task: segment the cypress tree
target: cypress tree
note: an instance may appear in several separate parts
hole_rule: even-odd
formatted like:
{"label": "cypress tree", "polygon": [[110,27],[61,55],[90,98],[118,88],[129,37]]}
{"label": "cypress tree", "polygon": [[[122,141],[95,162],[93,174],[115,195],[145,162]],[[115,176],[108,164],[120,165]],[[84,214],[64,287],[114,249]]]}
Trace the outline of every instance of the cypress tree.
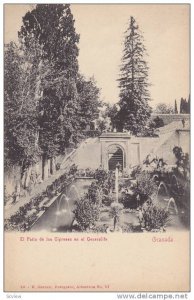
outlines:
{"label": "cypress tree", "polygon": [[150,99],[148,88],[149,85],[148,80],[148,68],[147,63],[145,59],[146,51],[143,40],[143,36],[141,34],[138,26],[135,21],[134,17],[130,17],[129,26],[125,33],[124,50],[120,72],[119,84],[120,90],[120,99],[119,103],[120,109],[119,113],[120,125],[121,123],[120,130],[124,129],[129,130],[135,135],[136,135],[142,132],[150,116],[151,109],[148,103]]}
{"label": "cypress tree", "polygon": [[175,98],[175,106],[174,113],[177,114],[178,114],[177,103]]}

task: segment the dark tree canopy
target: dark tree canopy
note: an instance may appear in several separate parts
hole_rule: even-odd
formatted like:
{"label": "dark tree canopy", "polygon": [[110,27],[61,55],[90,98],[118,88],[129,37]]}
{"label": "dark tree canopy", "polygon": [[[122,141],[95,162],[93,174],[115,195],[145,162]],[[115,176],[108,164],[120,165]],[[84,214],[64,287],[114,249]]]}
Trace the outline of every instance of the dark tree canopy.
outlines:
{"label": "dark tree canopy", "polygon": [[176,98],[175,101],[175,106],[174,113],[177,114],[178,114],[177,103]]}
{"label": "dark tree canopy", "polygon": [[106,116],[110,118],[113,130],[115,128],[119,129],[121,127],[120,124],[121,122],[119,118],[118,109],[118,105],[114,104],[114,105],[107,104],[106,106],[105,115]]}
{"label": "dark tree canopy", "polygon": [[32,43],[32,39],[35,39],[37,44],[40,45],[41,51],[42,52],[36,53],[37,60],[39,54],[43,58],[47,58],[49,62],[55,65],[55,68],[66,70],[67,77],[76,76],[78,69],[78,63],[77,59],[78,55],[78,49],[79,35],[75,31],[73,15],[72,15],[69,4],[37,4],[35,9],[27,13],[23,18],[23,24],[20,31],[18,35],[22,42],[25,46],[27,51],[30,50]]}
{"label": "dark tree canopy", "polygon": [[88,79],[90,80],[86,80],[83,75],[79,75],[78,77],[77,84],[77,89],[79,100],[79,109],[78,116],[81,129],[85,129],[87,124],[89,124],[93,121],[98,118],[99,114],[99,109],[102,105],[102,103],[100,100],[100,91],[96,84],[95,79],[93,78]]}
{"label": "dark tree canopy", "polygon": [[122,61],[122,65],[120,71],[119,85],[120,89],[120,96],[119,107],[120,105],[119,117],[122,128],[129,130],[134,134],[140,133],[150,117],[151,109],[148,103],[150,99],[148,88],[149,85],[148,80],[148,67],[145,59],[146,51],[143,41],[143,38],[137,25],[135,20],[132,16],[130,19],[128,30],[127,28],[124,44],[124,49]]}
{"label": "dark tree canopy", "polygon": [[69,4],[39,4],[31,11],[26,13],[23,19],[23,24],[18,34],[19,40],[18,47],[12,43],[6,47],[5,54],[5,145],[6,161],[12,164],[19,163],[25,168],[34,163],[41,154],[44,159],[52,158],[59,154],[63,154],[68,146],[74,147],[84,137],[83,132],[84,126],[94,120],[98,115],[100,103],[100,95],[94,79],[87,80],[79,74],[78,57],[79,51],[78,47],[79,37],[75,30],[73,17]]}
{"label": "dark tree canopy", "polygon": [[189,101],[185,100],[187,99],[181,98],[180,105],[180,113],[183,114],[189,114],[190,112],[190,94],[188,100]]}
{"label": "dark tree canopy", "polygon": [[158,116],[153,119],[154,125],[155,128],[159,128],[164,126],[164,122],[163,119]]}
{"label": "dark tree canopy", "polygon": [[76,87],[76,82],[78,74],[78,49],[79,35],[75,32],[73,16],[70,9],[70,5],[56,4],[37,4],[36,8],[26,14],[23,18],[23,24],[18,34],[21,46],[25,54],[29,57],[32,64],[36,65],[38,72],[38,83],[36,86],[37,105],[39,113],[38,123],[39,125],[39,142],[44,156],[48,158],[56,155],[67,147],[71,141],[76,140],[78,125],[73,116],[77,115],[78,99]]}

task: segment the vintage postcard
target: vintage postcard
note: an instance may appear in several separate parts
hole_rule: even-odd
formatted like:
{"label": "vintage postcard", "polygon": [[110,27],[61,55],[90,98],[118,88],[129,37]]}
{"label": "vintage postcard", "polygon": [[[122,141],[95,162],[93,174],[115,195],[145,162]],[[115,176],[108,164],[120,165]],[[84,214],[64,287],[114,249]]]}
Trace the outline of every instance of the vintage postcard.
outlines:
{"label": "vintage postcard", "polygon": [[4,237],[4,292],[103,292],[190,292],[190,73],[190,4],[33,4],[4,4]]}

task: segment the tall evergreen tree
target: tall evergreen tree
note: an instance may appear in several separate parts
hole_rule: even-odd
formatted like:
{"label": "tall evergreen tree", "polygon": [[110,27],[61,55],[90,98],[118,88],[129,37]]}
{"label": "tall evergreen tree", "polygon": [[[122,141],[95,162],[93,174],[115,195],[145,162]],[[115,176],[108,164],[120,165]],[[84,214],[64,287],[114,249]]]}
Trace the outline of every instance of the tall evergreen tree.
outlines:
{"label": "tall evergreen tree", "polygon": [[183,112],[184,100],[181,96],[180,105],[180,114],[184,113]]}
{"label": "tall evergreen tree", "polygon": [[189,94],[188,103],[185,97],[185,99],[183,98],[181,98],[180,105],[180,113],[185,114],[189,114],[190,112],[190,96]]}
{"label": "tall evergreen tree", "polygon": [[189,93],[188,102],[187,109],[187,113],[190,114],[190,95]]}
{"label": "tall evergreen tree", "polygon": [[135,20],[132,16],[130,19],[129,26],[126,32],[125,31],[126,35],[124,43],[124,50],[120,72],[119,84],[120,90],[120,98],[119,105],[120,107],[119,116],[121,127],[131,131],[134,135],[141,133],[149,118],[150,117],[151,109],[148,103],[150,96],[148,90],[149,83],[148,82],[148,67],[145,58],[146,50],[143,42],[143,38],[137,25]]}
{"label": "tall evergreen tree", "polygon": [[74,21],[69,5],[55,4],[37,4],[36,8],[26,14],[23,18],[23,25],[18,33],[19,39],[19,47],[12,43],[6,47],[5,54],[5,167],[15,164],[22,165],[22,175],[42,154],[43,164],[43,177],[47,159],[53,158],[57,155],[65,152],[66,147],[73,146],[83,137],[82,130],[85,124],[89,123],[97,117],[100,103],[99,96],[99,91],[93,78],[87,81],[78,72],[78,49],[79,35],[75,32]]}
{"label": "tall evergreen tree", "polygon": [[[77,142],[78,138],[79,126],[78,122],[75,117],[77,112],[78,102],[76,83],[78,72],[78,48],[79,36],[75,31],[73,16],[70,9],[70,5],[56,4],[38,4],[35,9],[25,15],[23,19],[23,24],[18,34],[24,52],[34,59],[31,59],[37,63],[39,82],[37,86],[37,93],[39,97],[37,105],[39,113],[39,142],[45,159],[54,157],[60,152],[64,151],[71,141]],[[46,65],[48,72],[42,72]]]}
{"label": "tall evergreen tree", "polygon": [[177,103],[175,98],[175,104],[174,113],[177,114],[178,114]]}
{"label": "tall evergreen tree", "polygon": [[[55,69],[61,69],[66,70],[67,77],[73,77],[77,75],[78,69],[78,63],[77,59],[79,51],[78,49],[79,35],[75,32],[74,21],[69,4],[37,4],[36,8],[26,14],[23,18],[23,24],[20,31],[18,35],[22,42],[25,46],[27,51],[31,51],[32,39],[36,39],[37,44],[41,46],[41,58],[47,58],[55,67]],[[38,52],[36,54],[37,60],[39,57]]]}

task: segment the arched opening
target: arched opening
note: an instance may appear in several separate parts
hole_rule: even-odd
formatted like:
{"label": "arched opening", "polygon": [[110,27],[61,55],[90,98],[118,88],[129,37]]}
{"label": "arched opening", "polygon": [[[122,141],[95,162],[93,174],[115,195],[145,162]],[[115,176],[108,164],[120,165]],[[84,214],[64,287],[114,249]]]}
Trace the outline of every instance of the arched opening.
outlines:
{"label": "arched opening", "polygon": [[119,146],[115,145],[111,145],[108,149],[108,169],[112,171],[114,171],[116,168],[116,166],[119,162],[121,170],[123,170],[124,166],[124,155],[123,151]]}

